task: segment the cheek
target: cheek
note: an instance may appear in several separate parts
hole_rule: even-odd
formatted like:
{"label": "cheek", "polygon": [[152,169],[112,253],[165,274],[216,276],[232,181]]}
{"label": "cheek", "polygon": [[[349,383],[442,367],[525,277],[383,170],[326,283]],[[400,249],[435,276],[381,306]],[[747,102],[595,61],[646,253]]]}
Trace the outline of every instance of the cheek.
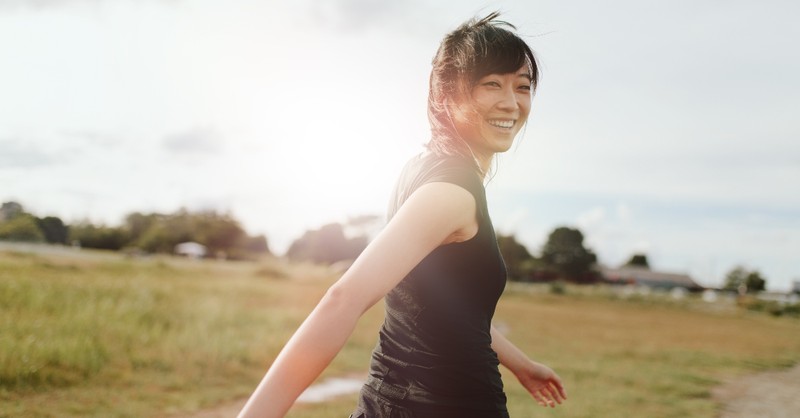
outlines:
{"label": "cheek", "polygon": [[485,111],[479,103],[473,101],[473,102],[467,105],[463,105],[458,107],[453,114],[453,116],[458,123],[475,126],[479,125],[482,120]]}
{"label": "cheek", "polygon": [[530,97],[526,97],[525,99],[521,100],[520,100],[519,104],[520,112],[521,116],[526,120],[531,110],[531,101]]}
{"label": "cheek", "polygon": [[486,114],[498,100],[492,97],[488,94],[481,94],[473,96],[473,105],[476,113],[482,116]]}

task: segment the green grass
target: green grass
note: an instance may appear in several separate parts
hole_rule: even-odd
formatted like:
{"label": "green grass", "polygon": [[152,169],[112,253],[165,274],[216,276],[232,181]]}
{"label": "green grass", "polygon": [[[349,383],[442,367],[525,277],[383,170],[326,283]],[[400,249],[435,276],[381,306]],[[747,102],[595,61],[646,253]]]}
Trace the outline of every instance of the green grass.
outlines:
{"label": "green grass", "polygon": [[[130,259],[111,253],[84,251],[34,254],[0,250],[0,417],[166,417],[210,407],[249,395],[276,354],[336,276],[329,271],[311,266],[287,265],[276,259],[257,262],[194,261],[164,257]],[[551,294],[546,288],[511,284],[498,307],[496,321],[508,327],[510,339],[535,358],[555,368],[564,377],[570,396],[568,403],[553,410],[538,407],[508,373],[503,374],[513,417],[714,417],[718,407],[711,398],[710,389],[727,378],[766,369],[786,367],[800,360],[800,320],[737,309],[713,309],[694,299],[677,302],[657,297],[621,299],[602,289],[567,287],[564,295]],[[346,347],[322,377],[365,372],[382,316],[380,305],[367,312]],[[295,418],[346,417],[354,406],[355,395],[323,404],[299,405],[288,415]]]}

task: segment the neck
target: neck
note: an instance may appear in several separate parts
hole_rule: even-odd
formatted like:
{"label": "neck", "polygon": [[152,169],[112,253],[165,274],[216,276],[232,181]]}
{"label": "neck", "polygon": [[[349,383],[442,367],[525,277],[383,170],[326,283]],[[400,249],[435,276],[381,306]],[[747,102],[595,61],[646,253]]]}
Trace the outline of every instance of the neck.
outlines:
{"label": "neck", "polygon": [[486,179],[485,178],[489,171],[491,167],[493,153],[489,153],[488,155],[483,155],[485,154],[478,152],[476,154],[465,140],[465,144],[470,153],[470,154],[480,170],[482,178]]}

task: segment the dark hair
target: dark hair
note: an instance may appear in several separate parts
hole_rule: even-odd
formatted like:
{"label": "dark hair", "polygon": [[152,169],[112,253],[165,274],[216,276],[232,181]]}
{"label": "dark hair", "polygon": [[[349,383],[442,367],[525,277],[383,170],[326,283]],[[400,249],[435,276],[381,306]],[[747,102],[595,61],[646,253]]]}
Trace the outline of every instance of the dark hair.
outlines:
{"label": "dark hair", "polygon": [[427,147],[436,154],[459,155],[472,158],[468,146],[458,134],[449,113],[447,103],[460,97],[468,97],[475,84],[483,77],[490,74],[505,74],[514,72],[524,65],[528,66],[530,70],[532,91],[538,86],[539,71],[534,54],[525,41],[504,26],[516,30],[510,23],[498,20],[499,12],[494,12],[479,20],[474,17],[445,36],[432,62],[428,102],[428,115],[432,135]]}

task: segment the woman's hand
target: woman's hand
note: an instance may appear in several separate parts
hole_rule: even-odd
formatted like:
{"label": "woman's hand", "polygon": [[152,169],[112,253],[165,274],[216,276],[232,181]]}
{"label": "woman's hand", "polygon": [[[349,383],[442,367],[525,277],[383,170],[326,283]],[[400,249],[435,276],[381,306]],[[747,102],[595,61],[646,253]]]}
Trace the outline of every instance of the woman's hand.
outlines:
{"label": "woman's hand", "polygon": [[566,400],[566,392],[559,376],[550,368],[540,363],[531,361],[528,366],[515,371],[517,377],[520,382],[540,405],[554,407]]}
{"label": "woman's hand", "polygon": [[559,376],[549,367],[531,360],[518,348],[493,326],[491,327],[492,347],[496,352],[501,363],[512,372],[526,389],[541,406],[555,406],[562,403],[567,397],[563,384]]}

